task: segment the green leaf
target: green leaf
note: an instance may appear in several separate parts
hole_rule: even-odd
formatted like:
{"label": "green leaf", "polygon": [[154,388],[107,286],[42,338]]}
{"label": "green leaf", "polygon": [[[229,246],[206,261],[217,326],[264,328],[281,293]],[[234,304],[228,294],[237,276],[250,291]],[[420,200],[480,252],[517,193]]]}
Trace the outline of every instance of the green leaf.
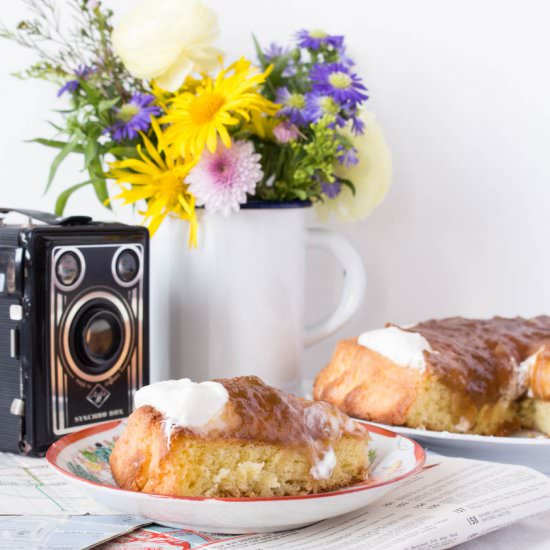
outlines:
{"label": "green leaf", "polygon": [[83,128],[85,134],[87,139],[97,141],[102,134],[104,129],[103,126],[94,121],[89,121]]}
{"label": "green leaf", "polygon": [[91,85],[83,79],[79,79],[81,89],[85,92],[89,99],[90,103],[94,104],[98,104],[102,100],[102,96],[98,89]]}
{"label": "green leaf", "polygon": [[254,44],[256,54],[263,68],[264,68],[268,65],[267,60],[255,35],[253,33],[252,37]]}
{"label": "green leaf", "polygon": [[50,121],[47,121],[47,123],[51,126],[57,131],[61,133],[64,133],[65,131],[65,129],[61,127]]}
{"label": "green leaf", "polygon": [[54,159],[51,165],[45,192],[47,192],[51,186],[52,183],[58,168],[65,158],[79,146],[78,142],[74,137],[71,141],[67,142]]}
{"label": "green leaf", "polygon": [[105,148],[106,152],[110,153],[117,158],[138,158],[139,155],[135,147],[124,146],[120,146],[116,145],[111,147],[106,143]]}
{"label": "green leaf", "polygon": [[58,197],[55,204],[55,213],[57,217],[63,215],[67,202],[71,195],[77,190],[91,183],[88,179],[87,181],[76,184],[68,188],[61,193]]}
{"label": "green leaf", "polygon": [[74,107],[70,109],[52,109],[53,112],[64,115],[73,113],[78,112],[78,108]]}
{"label": "green leaf", "polygon": [[98,146],[97,142],[94,138],[90,138],[86,143],[84,152],[85,158],[85,164],[86,168],[89,168],[91,164],[95,161],[99,162],[98,155]]}
{"label": "green leaf", "polygon": [[103,178],[94,178],[92,182],[96,195],[98,199],[103,205],[109,209],[111,209],[111,205],[107,201],[109,200],[109,196],[107,188],[106,180]]}
{"label": "green leaf", "polygon": [[[35,138],[30,140],[26,140],[27,143],[38,143],[53,148],[62,149],[68,145],[68,142],[60,140],[54,140],[42,138]],[[82,149],[76,146],[75,151],[81,153]]]}
{"label": "green leaf", "polygon": [[354,194],[354,197],[356,193],[356,189],[355,186],[352,181],[346,178],[339,178],[340,183],[346,186],[351,190],[353,196]]}
{"label": "green leaf", "polygon": [[106,100],[101,100],[98,105],[98,112],[101,113],[105,111],[109,110],[114,106],[120,101],[120,98],[114,98],[116,99]]}

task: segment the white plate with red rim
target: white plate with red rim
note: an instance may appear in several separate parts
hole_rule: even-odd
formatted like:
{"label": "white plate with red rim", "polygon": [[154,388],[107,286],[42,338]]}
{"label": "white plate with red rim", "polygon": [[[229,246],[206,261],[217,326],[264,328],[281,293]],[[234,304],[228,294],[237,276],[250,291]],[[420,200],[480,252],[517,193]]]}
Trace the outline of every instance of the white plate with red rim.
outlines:
{"label": "white plate with red rim", "polygon": [[51,446],[45,456],[51,467],[68,481],[84,490],[99,502],[116,511],[145,517],[157,523],[174,527],[227,534],[269,532],[296,528],[360,509],[379,499],[405,479],[421,471],[425,461],[425,452],[419,444],[408,438],[379,427],[367,425],[371,437],[369,458],[372,462],[371,473],[368,480],[336,491],[302,496],[266,498],[227,498],[175,497],[143,493],[118,488],[111,475],[108,460],[112,447],[124,428],[123,421],[113,421],[83,429],[65,436]]}
{"label": "white plate with red rim", "polygon": [[550,476],[550,438],[536,432],[523,431],[506,437],[456,433],[441,431],[435,431],[367,422],[357,419],[360,422],[370,426],[376,426],[410,438],[424,445],[427,450],[444,455],[528,466]]}

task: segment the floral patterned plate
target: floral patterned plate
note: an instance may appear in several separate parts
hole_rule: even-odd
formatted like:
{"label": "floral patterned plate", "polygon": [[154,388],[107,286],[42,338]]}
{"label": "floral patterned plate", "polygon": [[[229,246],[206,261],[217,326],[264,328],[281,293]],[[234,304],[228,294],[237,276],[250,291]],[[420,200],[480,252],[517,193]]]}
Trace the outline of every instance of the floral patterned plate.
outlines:
{"label": "floral patterned plate", "polygon": [[50,447],[46,456],[48,464],[68,481],[80,487],[101,503],[119,512],[143,516],[163,525],[228,534],[285,530],[299,527],[365,507],[381,497],[406,478],[422,470],[426,455],[419,444],[405,437],[375,426],[367,425],[371,438],[369,457],[372,463],[371,474],[367,481],[335,491],[304,496],[265,498],[227,498],[173,497],[135,492],[118,488],[112,478],[108,460],[115,442],[125,426],[122,421],[114,421],[87,428],[63,437]]}

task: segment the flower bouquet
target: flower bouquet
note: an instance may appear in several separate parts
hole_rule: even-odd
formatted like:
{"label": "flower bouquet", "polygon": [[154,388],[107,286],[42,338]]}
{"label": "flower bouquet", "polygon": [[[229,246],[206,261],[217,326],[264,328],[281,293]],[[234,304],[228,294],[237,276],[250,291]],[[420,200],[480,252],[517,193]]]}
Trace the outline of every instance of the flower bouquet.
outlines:
{"label": "flower bouquet", "polygon": [[2,27],[0,35],[37,51],[40,60],[17,76],[50,80],[58,84],[58,96],[71,104],[60,112],[62,120],[53,125],[58,134],[52,139],[39,138],[34,141],[59,150],[52,163],[46,188],[50,188],[60,163],[70,154],[82,155],[85,179],[63,190],[56,201],[56,213],[61,215],[72,193],[91,184],[99,200],[109,209],[114,201],[136,205],[153,234],[168,215],[188,221],[190,245],[197,242],[198,208],[230,215],[248,201],[311,201],[323,216],[333,211],[340,219],[359,219],[368,215],[384,196],[391,180],[391,164],[387,148],[372,115],[363,109],[369,95],[345,49],[344,37],[317,31],[299,31],[289,47],[272,44],[264,50],[254,38],[257,63],[243,57],[227,65],[214,43],[219,32],[216,14],[199,0],[145,0],[113,24],[113,13],[96,0],[68,0],[71,15],[68,24],[53,0],[24,0],[32,15],[12,30]]}

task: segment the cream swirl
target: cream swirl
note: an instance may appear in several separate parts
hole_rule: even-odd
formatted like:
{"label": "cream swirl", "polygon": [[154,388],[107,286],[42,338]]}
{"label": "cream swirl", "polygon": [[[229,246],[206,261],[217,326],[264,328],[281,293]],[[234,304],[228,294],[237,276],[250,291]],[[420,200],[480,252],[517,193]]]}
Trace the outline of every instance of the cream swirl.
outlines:
{"label": "cream swirl", "polygon": [[171,380],[154,383],[140,389],[136,392],[134,400],[136,408],[147,405],[153,407],[161,413],[169,427],[182,427],[194,430],[200,430],[204,427],[221,413],[229,399],[228,392],[221,383],[210,381],[196,383],[187,378],[176,380]]}
{"label": "cream swirl", "polygon": [[399,365],[409,367],[420,371],[424,371],[426,367],[425,351],[432,352],[432,349],[428,341],[420,333],[400,329],[394,326],[384,328],[367,332],[360,335],[358,339],[358,344],[376,352]]}

